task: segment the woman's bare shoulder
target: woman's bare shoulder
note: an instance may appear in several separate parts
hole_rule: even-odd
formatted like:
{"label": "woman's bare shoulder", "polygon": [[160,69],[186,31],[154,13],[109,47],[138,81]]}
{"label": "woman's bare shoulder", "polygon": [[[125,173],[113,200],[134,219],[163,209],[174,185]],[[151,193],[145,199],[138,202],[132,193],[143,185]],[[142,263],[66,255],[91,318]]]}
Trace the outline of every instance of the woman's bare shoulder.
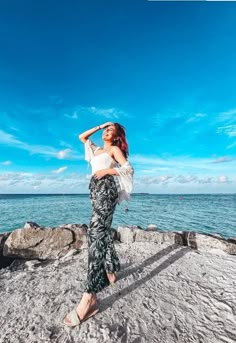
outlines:
{"label": "woman's bare shoulder", "polygon": [[116,152],[122,152],[122,150],[117,146],[112,146],[111,151]]}

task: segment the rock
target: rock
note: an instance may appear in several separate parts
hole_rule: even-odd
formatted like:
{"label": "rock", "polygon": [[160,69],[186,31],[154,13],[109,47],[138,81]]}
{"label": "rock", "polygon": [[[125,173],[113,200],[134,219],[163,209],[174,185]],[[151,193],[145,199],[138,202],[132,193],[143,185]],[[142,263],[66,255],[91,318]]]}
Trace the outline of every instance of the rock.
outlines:
{"label": "rock", "polygon": [[67,224],[54,228],[43,228],[34,223],[27,223],[26,228],[21,229],[17,229],[11,233],[5,242],[3,248],[3,255],[9,257],[15,257],[27,259],[55,259],[66,255],[70,249],[75,249],[79,250],[86,244],[86,232],[87,226],[78,224]]}
{"label": "rock", "polygon": [[226,253],[230,255],[236,255],[236,244],[231,241],[225,239],[217,236],[216,235],[202,234],[194,232],[184,232],[185,237],[187,245],[191,247],[200,251],[211,252],[216,252],[217,250]]}
{"label": "rock", "polygon": [[173,244],[177,244],[191,247],[200,251],[213,252],[218,252],[226,253],[232,255],[236,255],[236,239],[232,238],[225,240],[221,235],[217,234],[203,234],[190,231],[188,232],[184,231],[168,232],[152,231],[139,229],[138,227],[126,226],[119,226],[117,231],[118,231],[120,238],[120,242],[124,243],[143,242],[152,242],[160,244],[164,243]]}
{"label": "rock", "polygon": [[112,239],[118,241],[120,241],[120,237],[119,233],[116,229],[112,228],[111,230],[112,234]]}
{"label": "rock", "polygon": [[3,250],[4,244],[10,234],[10,233],[11,232],[7,233],[0,234],[0,269],[3,268],[4,268],[10,265],[14,260],[14,258],[8,257],[3,256]]}
{"label": "rock", "polygon": [[37,223],[33,222],[26,222],[24,226],[24,229],[35,228],[40,228],[40,227]]}
{"label": "rock", "polygon": [[27,261],[26,260],[25,265],[29,271],[31,271],[35,270],[35,267],[39,266],[41,264],[40,261],[36,260],[29,260],[31,261]]}
{"label": "rock", "polygon": [[153,242],[161,244],[165,242],[169,244],[178,244],[183,245],[183,239],[181,234],[176,232],[162,232],[154,231],[156,232],[151,231],[143,230],[136,227],[128,227],[118,226],[118,231],[120,235],[120,241],[124,243],[143,242]]}
{"label": "rock", "polygon": [[63,325],[63,317],[75,307],[76,302],[80,300],[86,286],[87,264],[87,254],[85,250],[73,257],[73,263],[63,263],[59,260],[49,261],[41,261],[42,267],[35,265],[33,260],[12,273],[9,269],[0,271],[0,343],[126,343],[159,343],[236,343],[236,298],[235,294],[236,272],[236,256],[210,254],[206,253],[197,254],[189,247],[177,246],[173,249],[171,245],[165,244],[161,245],[149,242],[128,244],[117,244],[116,248],[121,264],[121,268],[116,282],[113,287],[109,286],[99,294],[99,307],[101,311],[94,317],[71,330]]}
{"label": "rock", "polygon": [[64,261],[63,262],[70,259],[70,258],[78,253],[78,250],[76,249],[72,249],[68,251],[66,255],[60,258],[60,261]]}
{"label": "rock", "polygon": [[228,242],[236,244],[236,237],[231,237],[227,239]]}
{"label": "rock", "polygon": [[153,224],[149,224],[147,227],[146,231],[156,231],[158,229],[157,225]]}
{"label": "rock", "polygon": [[217,233],[209,233],[206,235],[213,237],[219,238],[223,239],[223,236]]}
{"label": "rock", "polygon": [[133,243],[135,239],[134,240],[135,235],[135,231],[133,231],[137,229],[137,227],[125,226],[118,226],[117,233],[118,231],[119,237],[120,242],[125,243]]}
{"label": "rock", "polygon": [[135,242],[153,242],[161,244],[165,242],[169,244],[176,244],[183,245],[183,240],[181,235],[177,233],[173,232],[161,232],[155,231],[157,232],[150,231],[136,230],[135,238]]}

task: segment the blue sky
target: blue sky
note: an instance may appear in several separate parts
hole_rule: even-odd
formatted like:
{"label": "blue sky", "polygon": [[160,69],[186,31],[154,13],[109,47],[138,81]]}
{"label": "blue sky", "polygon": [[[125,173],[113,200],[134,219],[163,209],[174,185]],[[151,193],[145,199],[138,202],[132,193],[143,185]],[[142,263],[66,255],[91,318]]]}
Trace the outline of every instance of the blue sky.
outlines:
{"label": "blue sky", "polygon": [[[84,147],[76,136],[85,130],[108,121],[118,122],[126,127],[130,153],[129,159],[135,169],[134,192],[167,193],[227,193],[236,192],[236,45],[236,2],[151,2],[143,0],[111,0],[43,1],[13,0],[0,3],[0,193],[87,193],[91,169],[84,160]],[[99,145],[103,144],[100,131],[90,138]]]}

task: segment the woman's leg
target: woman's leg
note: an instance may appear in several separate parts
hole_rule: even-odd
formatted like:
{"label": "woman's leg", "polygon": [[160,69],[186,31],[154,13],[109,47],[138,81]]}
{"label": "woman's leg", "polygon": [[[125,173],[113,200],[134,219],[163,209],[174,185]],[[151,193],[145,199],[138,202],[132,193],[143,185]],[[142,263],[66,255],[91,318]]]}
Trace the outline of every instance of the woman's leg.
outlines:
{"label": "woman's leg", "polygon": [[109,273],[114,273],[119,271],[120,269],[120,264],[119,259],[116,252],[115,247],[113,242],[111,229],[110,228],[107,244],[107,249],[105,261],[105,268],[108,274]]}
{"label": "woman's leg", "polygon": [[115,182],[113,176],[108,175],[101,179],[92,178],[90,184],[90,194],[93,210],[89,228],[88,229],[88,273],[86,293],[96,293],[100,291],[110,283],[107,276],[107,272],[114,272],[119,270],[119,261],[115,251],[111,236],[111,226],[113,214],[117,203],[118,194]]}
{"label": "woman's leg", "polygon": [[[88,246],[88,265],[87,286],[80,302],[76,309],[78,316],[82,320],[90,314],[97,301],[96,293],[103,289],[106,286],[110,284],[106,272],[106,268],[110,271],[114,272],[119,270],[119,261],[114,249],[113,243],[111,239],[111,226],[113,214],[116,206],[118,195],[115,182],[112,176],[107,176],[97,181],[93,176],[89,184],[91,203],[92,201],[93,212],[87,234]],[[65,322],[70,323],[69,319],[65,318]]]}

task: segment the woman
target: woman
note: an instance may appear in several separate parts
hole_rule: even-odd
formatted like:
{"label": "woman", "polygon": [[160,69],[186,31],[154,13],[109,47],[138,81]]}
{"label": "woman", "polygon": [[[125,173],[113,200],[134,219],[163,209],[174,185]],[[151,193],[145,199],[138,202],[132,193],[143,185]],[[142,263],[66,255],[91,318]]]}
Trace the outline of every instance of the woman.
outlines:
{"label": "woman", "polygon": [[[124,127],[117,123],[106,122],[79,135],[79,139],[85,144],[85,159],[91,163],[92,169],[92,175],[89,186],[91,200],[93,211],[89,227],[87,232],[88,244],[88,267],[87,284],[82,298],[78,306],[67,315],[64,319],[64,324],[68,326],[74,326],[94,315],[99,311],[96,307],[97,299],[96,294],[109,284],[113,284],[116,280],[116,272],[120,270],[120,264],[112,241],[111,230],[112,219],[116,204],[124,200],[129,200],[132,188],[133,168],[127,160],[128,154],[128,145],[126,140]],[[94,133],[101,129],[104,129],[102,136],[104,143],[102,148],[94,144],[89,138]]]}

